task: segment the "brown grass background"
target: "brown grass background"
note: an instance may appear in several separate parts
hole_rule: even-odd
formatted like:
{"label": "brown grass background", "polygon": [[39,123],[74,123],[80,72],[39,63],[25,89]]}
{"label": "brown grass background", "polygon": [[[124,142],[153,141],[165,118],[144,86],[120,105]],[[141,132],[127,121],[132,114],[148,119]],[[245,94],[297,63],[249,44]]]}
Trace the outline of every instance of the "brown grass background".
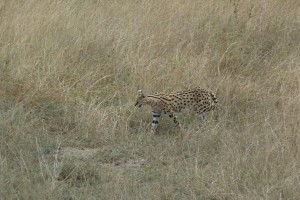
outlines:
{"label": "brown grass background", "polygon": [[[254,1],[226,0],[197,1],[191,0],[140,1],[54,0],[5,0],[0,3],[0,199],[298,199],[300,195],[300,159],[299,155],[300,101],[300,0],[276,0]],[[150,93],[175,91],[190,88],[195,86],[209,88],[216,92],[220,103],[220,109],[209,116],[209,123],[203,124],[187,114],[179,115],[185,127],[186,139],[182,140],[177,129],[168,117],[163,117],[156,136],[148,135],[151,119],[150,110],[146,108],[138,109],[133,106],[138,88],[146,89]],[[97,153],[81,153],[77,156],[62,156],[64,148],[88,151]]]}

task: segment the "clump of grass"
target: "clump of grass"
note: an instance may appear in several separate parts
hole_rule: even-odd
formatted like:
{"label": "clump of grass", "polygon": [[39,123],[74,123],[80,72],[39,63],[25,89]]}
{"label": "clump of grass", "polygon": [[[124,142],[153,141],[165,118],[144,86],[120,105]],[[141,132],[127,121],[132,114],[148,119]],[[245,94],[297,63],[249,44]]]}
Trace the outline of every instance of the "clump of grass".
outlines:
{"label": "clump of grass", "polygon": [[64,181],[70,184],[75,186],[80,187],[81,184],[89,184],[87,185],[97,184],[98,181],[99,183],[99,175],[95,167],[92,165],[88,163],[74,163],[74,161],[70,160],[69,161],[65,161],[57,178],[60,181]]}

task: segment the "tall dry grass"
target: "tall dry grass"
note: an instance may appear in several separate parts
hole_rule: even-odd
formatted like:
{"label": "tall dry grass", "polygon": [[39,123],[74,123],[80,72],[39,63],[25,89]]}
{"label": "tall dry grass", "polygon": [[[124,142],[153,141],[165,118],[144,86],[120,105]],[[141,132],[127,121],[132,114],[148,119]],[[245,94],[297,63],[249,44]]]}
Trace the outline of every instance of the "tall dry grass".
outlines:
{"label": "tall dry grass", "polygon": [[[71,0],[67,1],[5,0],[0,2],[0,176],[0,199],[182,199],[298,199],[300,194],[299,132],[300,126],[300,2],[296,0],[241,1],[237,0],[187,1],[91,1]],[[150,92],[168,92],[189,88],[195,86],[208,87],[216,92],[220,102],[217,121],[213,116],[206,125],[181,114],[187,137],[182,141],[176,128],[169,119],[163,118],[156,136],[147,135],[151,118],[148,108],[136,109],[133,105],[138,89],[142,88]],[[60,157],[59,152],[63,147],[84,148],[97,148],[97,153],[91,157]]]}

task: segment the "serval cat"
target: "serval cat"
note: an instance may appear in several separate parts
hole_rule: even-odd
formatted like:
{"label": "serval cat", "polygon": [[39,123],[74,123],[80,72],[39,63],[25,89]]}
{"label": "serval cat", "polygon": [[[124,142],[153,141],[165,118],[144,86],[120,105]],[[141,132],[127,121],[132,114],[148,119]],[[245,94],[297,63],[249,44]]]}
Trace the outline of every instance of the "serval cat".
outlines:
{"label": "serval cat", "polygon": [[180,112],[185,110],[192,111],[196,112],[202,121],[206,121],[205,114],[203,113],[210,111],[215,110],[216,106],[218,102],[216,95],[211,91],[198,87],[193,89],[167,94],[161,94],[147,95],[141,90],[138,91],[138,96],[135,105],[136,106],[140,107],[144,105],[148,105],[152,107],[152,112],[153,120],[151,126],[151,133],[155,133],[161,116],[162,112],[169,115],[169,117],[173,118],[174,123],[181,128],[181,124],[178,121],[176,114],[176,112]]}

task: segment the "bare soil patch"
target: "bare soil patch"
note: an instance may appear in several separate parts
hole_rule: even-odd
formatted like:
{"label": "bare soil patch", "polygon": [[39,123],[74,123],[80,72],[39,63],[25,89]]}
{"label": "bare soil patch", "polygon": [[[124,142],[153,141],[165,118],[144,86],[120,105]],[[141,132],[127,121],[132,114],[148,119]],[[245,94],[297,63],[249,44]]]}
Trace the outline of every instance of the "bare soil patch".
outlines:
{"label": "bare soil patch", "polygon": [[[101,162],[101,166],[102,165],[115,168],[139,169],[141,166],[145,164],[146,160],[146,159],[140,157],[136,158],[131,158],[121,157],[123,158],[119,158],[110,162]],[[84,148],[66,147],[62,147],[59,151],[59,156],[62,158],[68,157],[79,158],[88,158],[94,155],[101,150],[99,149],[101,148]]]}
{"label": "bare soil patch", "polygon": [[120,158],[120,159],[114,162],[110,163],[105,163],[105,165],[108,165],[112,167],[121,168],[135,169],[139,169],[142,165],[144,165],[146,160],[143,158],[127,159],[129,158]]}
{"label": "bare soil patch", "polygon": [[97,148],[80,148],[68,147],[64,147],[60,149],[59,153],[61,157],[71,157],[86,158],[91,156],[98,152],[101,149]]}

